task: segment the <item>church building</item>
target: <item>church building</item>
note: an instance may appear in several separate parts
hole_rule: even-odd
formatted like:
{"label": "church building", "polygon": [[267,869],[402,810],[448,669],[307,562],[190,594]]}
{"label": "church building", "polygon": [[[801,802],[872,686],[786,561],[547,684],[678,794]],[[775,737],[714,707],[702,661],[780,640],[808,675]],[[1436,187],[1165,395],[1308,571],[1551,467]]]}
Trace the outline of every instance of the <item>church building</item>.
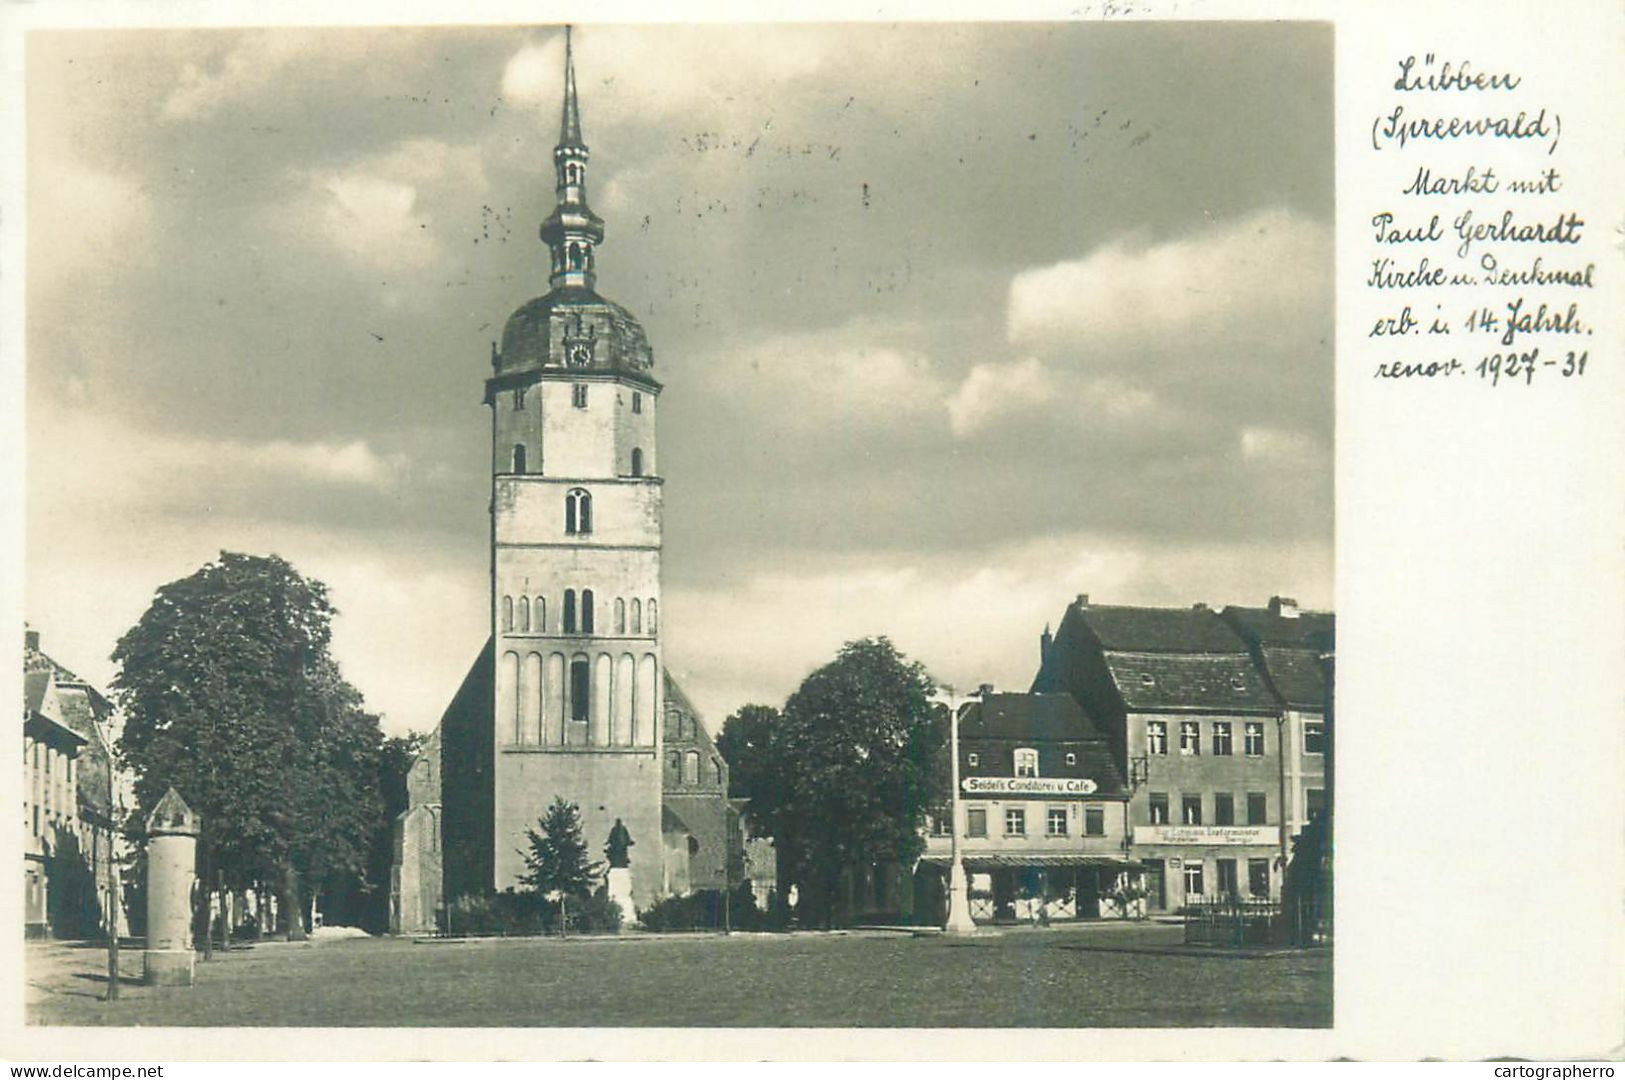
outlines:
{"label": "church building", "polygon": [[[435,908],[458,897],[506,890],[525,872],[526,836],[557,796],[578,805],[590,854],[598,859],[617,820],[630,833],[630,901],[639,911],[676,891],[719,885],[730,837],[700,824],[727,819],[727,764],[690,734],[697,718],[664,667],[661,579],[663,489],[655,443],[661,384],[653,377],[654,354],[635,316],[597,293],[597,254],[606,226],[588,205],[588,160],[567,30],[562,121],[553,157],[556,203],[539,231],[549,253],[548,292],[518,307],[492,350],[483,400],[491,411],[490,636],[411,772],[408,808],[397,821],[392,924],[396,932],[421,932],[435,927]],[[669,763],[666,742],[680,731],[685,745]],[[689,855],[706,865],[690,874]]]}

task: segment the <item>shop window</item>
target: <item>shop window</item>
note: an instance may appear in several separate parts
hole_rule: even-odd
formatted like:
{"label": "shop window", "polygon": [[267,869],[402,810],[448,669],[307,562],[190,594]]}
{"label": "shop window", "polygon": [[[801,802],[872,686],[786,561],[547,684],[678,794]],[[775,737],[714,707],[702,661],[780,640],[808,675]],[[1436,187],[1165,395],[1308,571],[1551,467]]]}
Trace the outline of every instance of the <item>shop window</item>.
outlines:
{"label": "shop window", "polygon": [[1257,898],[1267,898],[1270,893],[1270,869],[1269,860],[1265,858],[1250,858],[1248,862],[1248,891],[1251,896]]}
{"label": "shop window", "polygon": [[1267,799],[1264,793],[1253,792],[1247,794],[1247,816],[1249,825],[1262,825],[1267,824]]}
{"label": "shop window", "polygon": [[988,836],[987,819],[987,809],[978,807],[967,808],[967,836],[973,838],[984,838]]}
{"label": "shop window", "polygon": [[1181,820],[1183,825],[1202,825],[1202,801],[1200,795],[1184,795],[1182,799],[1182,813]]}
{"label": "shop window", "polygon": [[1153,825],[1165,825],[1169,823],[1169,798],[1166,792],[1152,792],[1149,796],[1149,823]]}
{"label": "shop window", "polygon": [[1214,797],[1214,824],[1221,826],[1231,826],[1235,824],[1234,815],[1234,798],[1230,793],[1217,793]]}
{"label": "shop window", "polygon": [[1262,722],[1246,722],[1244,735],[1246,756],[1253,757],[1264,756],[1264,726]]}
{"label": "shop window", "polygon": [[1165,721],[1148,721],[1146,727],[1147,749],[1148,754],[1161,756],[1167,754],[1167,726]]}
{"label": "shop window", "polygon": [[1216,861],[1218,893],[1222,896],[1227,897],[1236,897],[1239,893],[1236,859],[1231,858],[1221,858]]}
{"label": "shop window", "polygon": [[1085,836],[1103,836],[1105,832],[1104,823],[1105,811],[1103,807],[1090,806],[1085,808],[1084,812],[1085,820]]}
{"label": "shop window", "polygon": [[1063,837],[1068,834],[1068,816],[1066,807],[1048,807],[1046,815],[1046,836]]}
{"label": "shop window", "polygon": [[584,384],[574,384],[572,387],[572,406],[579,409],[587,409],[587,386]]}
{"label": "shop window", "polygon": [[1006,808],[1005,813],[1005,836],[1024,836],[1026,832],[1026,817],[1024,808]]}
{"label": "shop window", "polygon": [[1306,721],[1303,725],[1303,744],[1304,752],[1308,754],[1325,754],[1325,740],[1324,723],[1320,721]]}
{"label": "shop window", "polygon": [[1036,749],[1026,748],[1019,748],[1014,751],[1014,776],[1019,777],[1038,777],[1038,755]]}
{"label": "shop window", "polygon": [[1196,721],[1181,721],[1180,726],[1180,753],[1184,755],[1200,755],[1200,724]]}
{"label": "shop window", "polygon": [[1232,723],[1224,721],[1215,721],[1212,726],[1212,751],[1215,756],[1232,756]]}
{"label": "shop window", "polygon": [[1183,867],[1185,890],[1187,896],[1201,897],[1204,891],[1203,870],[1202,863],[1195,861],[1187,861]]}

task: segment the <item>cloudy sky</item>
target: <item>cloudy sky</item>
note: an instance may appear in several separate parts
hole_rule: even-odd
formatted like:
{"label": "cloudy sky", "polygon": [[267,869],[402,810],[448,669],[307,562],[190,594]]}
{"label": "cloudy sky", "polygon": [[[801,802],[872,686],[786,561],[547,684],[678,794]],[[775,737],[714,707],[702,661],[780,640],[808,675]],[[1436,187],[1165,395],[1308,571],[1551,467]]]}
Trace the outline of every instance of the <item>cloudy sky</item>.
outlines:
{"label": "cloudy sky", "polygon": [[[1331,31],[1325,24],[1097,24],[581,27],[575,38],[592,206],[608,222],[598,287],[645,322],[663,383],[660,460],[666,478],[665,621],[667,659],[713,727],[746,701],[778,702],[847,638],[884,632],[948,683],[1025,688],[1036,666],[1038,634],[1079,591],[1113,604],[1261,603],[1274,592],[1329,607],[1332,595]],[[489,348],[511,310],[546,289],[546,253],[535,232],[550,207],[563,47],[556,28],[34,32],[27,45],[26,615],[57,659],[105,683],[113,645],[163,583],[186,575],[222,549],[281,554],[334,589],[338,659],[391,731],[430,728],[486,636]]]}

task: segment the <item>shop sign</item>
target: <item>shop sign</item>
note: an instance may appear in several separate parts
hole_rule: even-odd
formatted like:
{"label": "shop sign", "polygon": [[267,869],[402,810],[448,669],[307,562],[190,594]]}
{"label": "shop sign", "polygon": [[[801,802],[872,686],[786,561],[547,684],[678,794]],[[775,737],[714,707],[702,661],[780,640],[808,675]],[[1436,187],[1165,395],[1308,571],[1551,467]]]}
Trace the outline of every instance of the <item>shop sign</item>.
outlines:
{"label": "shop sign", "polygon": [[1097,791],[1098,784],[1091,778],[989,777],[965,777],[962,781],[962,790],[968,794],[993,795],[1025,795],[1045,797],[1071,797],[1091,795]]}
{"label": "shop sign", "polygon": [[1154,826],[1135,826],[1133,830],[1133,842],[1137,844],[1158,845],[1210,846],[1230,846],[1277,845],[1279,841],[1278,828],[1269,826],[1158,825]]}

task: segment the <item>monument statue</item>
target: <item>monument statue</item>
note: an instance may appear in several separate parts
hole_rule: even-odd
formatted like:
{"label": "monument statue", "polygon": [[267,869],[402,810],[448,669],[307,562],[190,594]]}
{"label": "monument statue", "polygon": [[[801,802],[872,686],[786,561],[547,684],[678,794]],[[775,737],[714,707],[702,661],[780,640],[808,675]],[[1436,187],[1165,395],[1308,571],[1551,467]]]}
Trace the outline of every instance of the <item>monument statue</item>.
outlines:
{"label": "monument statue", "polygon": [[634,843],[621,818],[617,817],[608,837],[605,852],[610,870],[628,868],[630,864],[628,850]]}

